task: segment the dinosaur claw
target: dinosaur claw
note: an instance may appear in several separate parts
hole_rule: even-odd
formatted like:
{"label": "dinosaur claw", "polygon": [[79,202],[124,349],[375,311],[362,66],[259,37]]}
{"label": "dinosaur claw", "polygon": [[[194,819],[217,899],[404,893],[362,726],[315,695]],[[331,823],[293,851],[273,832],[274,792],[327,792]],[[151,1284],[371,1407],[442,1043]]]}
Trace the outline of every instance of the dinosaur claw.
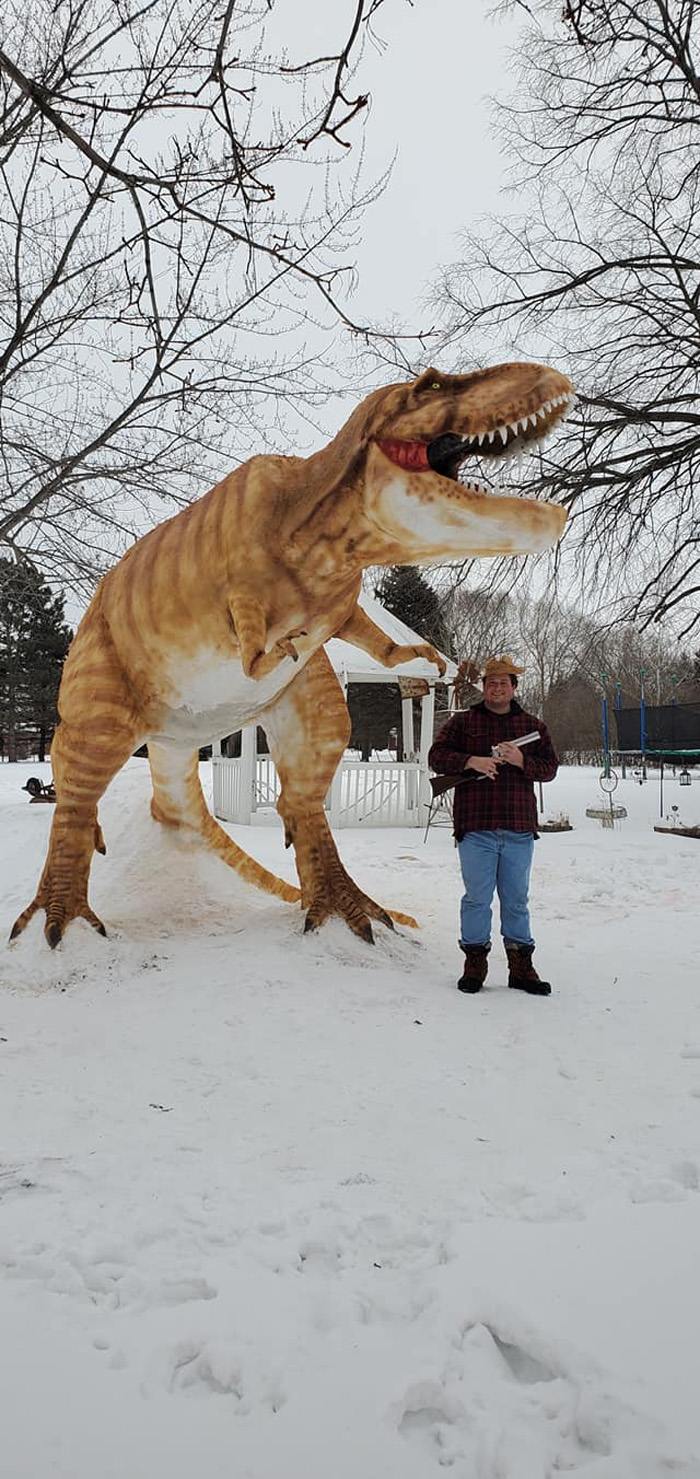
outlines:
{"label": "dinosaur claw", "polygon": [[48,926],[45,931],[47,941],[51,949],[55,949],[62,939],[62,925],[55,923]]}
{"label": "dinosaur claw", "polygon": [[90,907],[86,905],[81,912],[81,917],[85,919],[101,936],[107,938],[107,931],[102,921]]}
{"label": "dinosaur claw", "polygon": [[393,910],[389,911],[392,921],[404,926],[414,929],[418,929],[420,927],[417,920],[413,916]]}
{"label": "dinosaur claw", "polygon": [[342,866],[325,815],[313,816],[295,815],[283,807],[283,817],[286,831],[292,833],[302,894],[302,905],[306,912],[304,933],[316,930],[331,916],[338,916],[358,938],[371,945],[375,943],[374,921],[393,931],[394,922],[414,924],[412,918],[385,909],[357,886]]}
{"label": "dinosaur claw", "polygon": [[9,937],[9,941],[11,942],[17,938],[22,932],[22,926],[18,919],[13,925]]}

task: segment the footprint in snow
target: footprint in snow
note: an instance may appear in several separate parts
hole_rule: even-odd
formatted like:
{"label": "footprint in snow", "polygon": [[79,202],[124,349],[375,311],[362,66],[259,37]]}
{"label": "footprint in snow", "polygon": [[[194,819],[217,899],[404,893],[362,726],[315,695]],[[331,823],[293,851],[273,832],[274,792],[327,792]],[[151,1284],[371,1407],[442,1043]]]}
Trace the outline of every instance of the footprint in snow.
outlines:
{"label": "footprint in snow", "polygon": [[559,1471],[612,1479],[661,1479],[661,1474],[674,1472],[678,1479],[700,1479],[700,1466],[671,1452],[660,1426],[613,1395],[602,1374],[530,1336],[516,1338],[512,1330],[484,1322],[469,1324],[455,1341],[437,1378],[416,1383],[407,1390],[396,1418],[400,1436],[431,1463],[430,1471],[448,1468],[459,1479],[549,1479]]}

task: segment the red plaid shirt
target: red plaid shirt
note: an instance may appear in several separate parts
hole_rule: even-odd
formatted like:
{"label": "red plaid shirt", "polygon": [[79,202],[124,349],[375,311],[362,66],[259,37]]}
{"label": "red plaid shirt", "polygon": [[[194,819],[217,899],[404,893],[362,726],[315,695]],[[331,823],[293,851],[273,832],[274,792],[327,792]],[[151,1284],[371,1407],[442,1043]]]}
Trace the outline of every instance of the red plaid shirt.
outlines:
{"label": "red plaid shirt", "polygon": [[495,781],[480,778],[478,772],[468,771],[465,779],[456,786],[454,794],[454,833],[458,841],[469,831],[500,829],[537,833],[537,810],[533,782],[553,780],[557,772],[558,760],[545,724],[512,700],[509,713],[500,716],[487,709],[483,701],[468,710],[456,712],[441,729],[429,751],[429,764],[437,773],[450,774],[462,771],[466,759],[471,755],[489,756],[493,746],[502,741],[515,739],[535,730],[539,730],[540,738],[523,748],[523,769],[507,764],[501,766]]}

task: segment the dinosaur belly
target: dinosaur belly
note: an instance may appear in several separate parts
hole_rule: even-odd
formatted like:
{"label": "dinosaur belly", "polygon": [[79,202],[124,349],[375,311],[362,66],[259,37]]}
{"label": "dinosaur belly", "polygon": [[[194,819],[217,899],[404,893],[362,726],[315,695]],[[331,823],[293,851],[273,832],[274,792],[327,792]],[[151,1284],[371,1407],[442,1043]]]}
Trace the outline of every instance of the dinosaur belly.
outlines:
{"label": "dinosaur belly", "polygon": [[257,719],[294,678],[312,655],[312,650],[301,654],[296,662],[290,657],[285,657],[274,670],[259,681],[245,676],[238,658],[225,658],[213,648],[198,650],[179,670],[174,664],[168,675],[169,700],[159,712],[152,736],[182,743],[205,743],[235,732]]}

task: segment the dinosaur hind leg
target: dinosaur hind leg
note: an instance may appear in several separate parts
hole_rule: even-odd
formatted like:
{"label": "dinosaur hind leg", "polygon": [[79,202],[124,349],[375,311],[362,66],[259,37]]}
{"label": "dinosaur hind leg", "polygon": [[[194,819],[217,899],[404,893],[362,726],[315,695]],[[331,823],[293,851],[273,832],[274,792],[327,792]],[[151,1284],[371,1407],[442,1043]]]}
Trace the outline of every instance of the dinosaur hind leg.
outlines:
{"label": "dinosaur hind leg", "polygon": [[142,722],[134,704],[133,694],[112,644],[97,598],[82,620],[64,666],[59,695],[60,723],[54,735],[51,751],[56,800],[47,858],[35,899],[16,921],[10,937],[15,939],[38,910],[46,910],[45,935],[51,947],[58,945],[69,922],[81,916],[104,935],[104,926],[87,902],[87,889],[93,851],[106,851],[97,816],[97,804],[107,787],[142,738]]}
{"label": "dinosaur hind leg", "polygon": [[14,923],[9,939],[16,939],[35,913],[44,908],[46,916],[45,936],[52,949],[60,942],[67,926],[73,919],[83,917],[104,936],[106,932],[102,922],[88,904],[87,889],[93,851],[106,851],[97,815],[97,803],[110,782],[132,752],[137,739],[130,729],[90,726],[79,729],[63,721],[56,730],[51,750],[51,758],[57,797],[47,858],[35,898]]}
{"label": "dinosaur hind leg", "polygon": [[302,905],[307,911],[305,929],[315,929],[333,914],[343,918],[352,931],[368,942],[373,942],[372,921],[377,920],[392,929],[392,920],[415,927],[413,917],[386,910],[359,889],[343,867],[324,810],[324,800],[349,737],[350,721],[342,690],[324,650],[319,650],[263,715],[262,719],[282,785],[277,809],[283,819],[287,846],[293,843],[301,886]]}
{"label": "dinosaur hind leg", "polygon": [[148,749],[153,787],[151,809],[154,819],[170,827],[190,826],[226,864],[236,870],[247,882],[290,903],[299,902],[301,891],[262,867],[235,843],[213,817],[206,804],[199,779],[198,750],[191,755],[165,741],[148,741]]}

